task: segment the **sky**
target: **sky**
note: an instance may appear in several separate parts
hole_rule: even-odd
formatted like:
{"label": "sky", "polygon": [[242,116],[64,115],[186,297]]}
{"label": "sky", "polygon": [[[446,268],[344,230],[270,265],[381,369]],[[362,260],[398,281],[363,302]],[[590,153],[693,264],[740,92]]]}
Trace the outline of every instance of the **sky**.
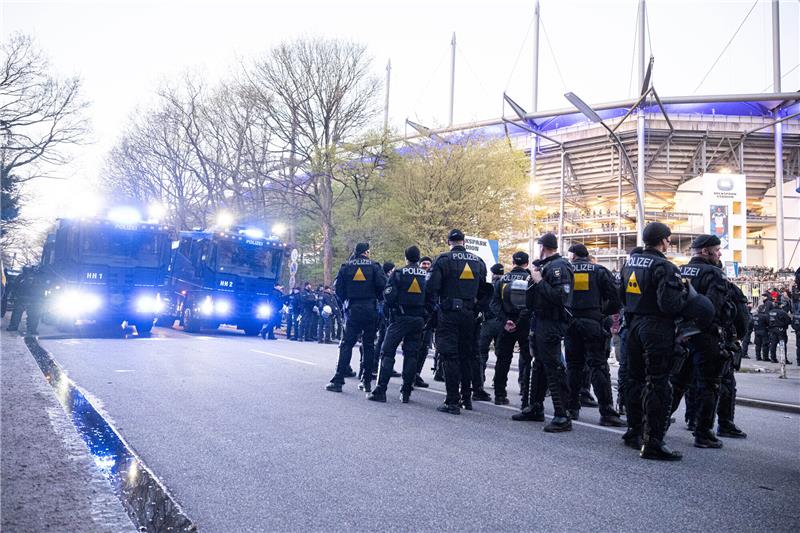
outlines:
{"label": "sky", "polygon": [[[500,117],[504,90],[525,108],[531,109],[533,0],[273,1],[231,1],[137,0],[74,1],[0,0],[0,32],[3,38],[16,31],[32,35],[57,74],[81,76],[93,131],[87,143],[74,151],[74,162],[58,171],[64,179],[33,184],[34,215],[58,213],[101,174],[105,156],[119,138],[130,116],[152,104],[156,90],[191,72],[212,82],[221,79],[282,41],[311,36],[342,38],[365,44],[373,59],[374,73],[384,79],[386,63],[391,59],[390,125],[403,132],[406,118],[430,126],[447,125],[450,69],[450,41],[455,31],[457,43],[454,124]],[[653,82],[661,97],[697,94],[758,93],[772,90],[771,0],[760,0],[702,86],[697,87],[751,8],[754,0],[649,0],[648,9],[647,55],[655,56]],[[636,91],[636,68],[633,62],[638,0],[541,0],[539,110],[567,107],[563,94],[570,90],[592,104],[628,98]],[[783,92],[800,90],[800,0],[781,1]]]}

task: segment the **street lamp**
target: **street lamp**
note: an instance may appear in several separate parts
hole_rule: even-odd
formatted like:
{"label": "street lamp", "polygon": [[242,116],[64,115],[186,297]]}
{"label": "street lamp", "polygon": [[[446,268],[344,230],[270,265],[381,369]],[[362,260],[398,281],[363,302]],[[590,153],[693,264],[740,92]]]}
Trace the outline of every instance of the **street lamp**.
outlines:
{"label": "street lamp", "polygon": [[277,223],[272,226],[272,227],[271,231],[273,235],[279,236],[283,236],[287,230],[287,226],[283,223]]}

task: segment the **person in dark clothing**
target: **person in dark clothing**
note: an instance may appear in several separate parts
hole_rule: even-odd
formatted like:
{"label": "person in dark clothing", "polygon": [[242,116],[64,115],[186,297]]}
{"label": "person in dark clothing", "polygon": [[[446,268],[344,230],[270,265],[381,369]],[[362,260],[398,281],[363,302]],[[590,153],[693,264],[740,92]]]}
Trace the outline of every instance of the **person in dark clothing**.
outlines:
{"label": "person in dark clothing", "polygon": [[404,252],[408,264],[396,271],[393,264],[384,293],[384,310],[387,322],[385,338],[381,346],[381,356],[379,365],[377,386],[367,397],[371,401],[385,402],[388,384],[393,373],[396,351],[401,342],[403,353],[403,384],[401,388],[401,403],[408,403],[415,382],[417,364],[416,359],[418,355],[426,316],[426,304],[425,291],[427,271],[419,266],[420,252],[418,246],[411,246]]}
{"label": "person in dark clothing", "polygon": [[752,304],[748,302],[746,306],[748,312],[747,317],[747,325],[744,334],[743,338],[741,340],[742,349],[741,356],[744,359],[750,359],[748,352],[749,350],[749,346],[752,342],[752,334],[754,329],[755,321],[752,312]]}
{"label": "person in dark clothing", "polygon": [[721,334],[721,329],[731,327],[735,313],[734,303],[729,298],[729,283],[721,267],[721,240],[715,235],[700,235],[691,243],[692,259],[680,269],[683,279],[688,280],[697,292],[710,300],[715,314],[707,319],[704,326],[698,325],[700,332],[688,339],[689,358],[684,361],[679,371],[672,374],[671,383],[673,388],[672,407],[671,412],[675,412],[680,404],[684,393],[694,380],[696,389],[696,407],[694,425],[694,447],[709,449],[717,449],[722,447],[722,443],[713,432],[715,414],[719,398],[719,391],[727,352],[722,350],[725,340]]}
{"label": "person in dark clothing", "polygon": [[641,458],[663,460],[680,460],[683,455],[670,449],[664,442],[670,414],[672,391],[669,379],[675,348],[675,319],[685,307],[688,293],[682,282],[679,270],[664,255],[670,245],[671,230],[663,223],[653,222],[644,227],[643,236],[646,247],[644,251],[630,256],[622,272],[620,288],[620,299],[624,307],[628,330],[625,346],[627,365],[626,405],[628,429],[623,438],[626,445],[639,450]]}
{"label": "person in dark clothing", "polygon": [[261,335],[263,339],[275,340],[274,328],[280,328],[282,315],[281,311],[284,304],[285,297],[283,293],[283,288],[281,284],[276,284],[271,292],[269,300],[269,316],[267,317],[267,321],[262,328]]}
{"label": "person in dark clothing", "polygon": [[737,391],[735,373],[740,368],[743,345],[735,341],[747,333],[748,324],[752,323],[748,299],[734,283],[728,282],[730,299],[735,304],[735,316],[732,324],[727,328],[724,334],[729,341],[724,348],[729,351],[730,356],[725,358],[722,375],[717,413],[718,421],[717,436],[729,438],[746,438],[747,434],[734,423],[736,395]]}
{"label": "person in dark clothing", "polygon": [[26,332],[29,336],[38,334],[38,329],[44,298],[45,287],[43,274],[38,267],[23,267],[22,272],[15,281],[12,289],[15,302],[7,331],[18,331],[24,312],[26,316]]}
{"label": "person in dark clothing", "polygon": [[566,306],[572,289],[573,277],[571,265],[558,252],[558,241],[553,233],[545,233],[537,241],[541,247],[538,261],[534,262],[527,298],[527,306],[531,313],[530,329],[533,346],[533,363],[524,383],[528,392],[528,405],[511,418],[515,421],[543,421],[545,390],[549,390],[554,409],[554,419],[544,428],[545,432],[570,432],[573,426],[566,410],[569,393],[564,363],[561,351],[561,344],[566,332],[569,316]]}
{"label": "person in dark clothing", "polygon": [[570,247],[573,275],[573,285],[568,303],[568,307],[572,315],[565,339],[565,352],[569,376],[570,394],[568,408],[571,419],[578,419],[581,406],[580,398],[585,366],[589,368],[591,381],[598,399],[598,403],[601,417],[600,424],[606,426],[622,427],[627,425],[619,419],[619,414],[614,410],[608,357],[605,347],[606,341],[610,336],[606,336],[603,326],[603,314],[613,314],[619,311],[620,305],[617,286],[610,272],[602,266],[590,262],[588,250],[581,244],[576,244]]}
{"label": "person in dark clothing", "polygon": [[[433,342],[433,332],[434,328],[429,317],[424,326],[419,352],[416,357],[417,363],[416,377],[414,383],[414,388],[428,388],[429,384],[425,382],[421,376],[427,359],[430,348]],[[419,266],[429,272],[433,262],[431,258],[427,256],[423,256],[419,262]]]}
{"label": "person in dark clothing", "polygon": [[335,295],[333,293],[331,287],[325,286],[321,294],[318,298],[318,311],[319,321],[317,338],[319,343],[332,344],[332,340],[333,322],[335,310],[338,306]]}
{"label": "person in dark clothing", "polygon": [[[494,285],[494,293],[490,307],[493,313],[499,320],[502,325],[495,349],[496,361],[494,378],[495,404],[508,406],[509,402],[506,391],[507,381],[515,345],[519,345],[520,374],[524,376],[528,375],[531,362],[529,343],[530,321],[530,311],[527,307],[526,295],[531,273],[528,269],[529,257],[526,252],[515,252],[512,258],[514,268],[509,272],[504,274]],[[523,395],[522,408],[527,408],[529,387],[523,387]]]}
{"label": "person in dark clothing", "polygon": [[314,327],[315,325],[315,315],[314,311],[317,303],[317,297],[313,290],[310,282],[305,282],[303,290],[299,298],[301,306],[301,314],[299,322],[299,341],[304,342],[312,341],[315,335]]}
{"label": "person in dark clothing", "polygon": [[766,303],[762,303],[757,308],[755,316],[753,321],[754,325],[754,334],[755,356],[757,361],[769,361],[769,318],[768,314],[770,306]]}
{"label": "person in dark clothing", "polygon": [[382,298],[387,281],[380,264],[369,259],[369,243],[358,243],[352,258],[341,266],[334,285],[336,295],[343,304],[347,315],[343,338],[340,344],[336,373],[325,389],[332,392],[341,392],[345,377],[349,374],[353,347],[361,335],[364,352],[364,366],[361,381],[361,388],[366,392],[371,392],[372,371],[374,360],[374,346],[377,323],[377,300]]}
{"label": "person in dark clothing", "polygon": [[[480,328],[479,337],[479,345],[478,349],[481,366],[482,379],[485,383],[485,372],[489,356],[489,351],[490,345],[494,344],[495,352],[497,348],[497,340],[503,325],[500,320],[493,312],[490,305],[484,310],[483,317],[483,321]],[[504,265],[497,263],[491,267],[492,281],[493,286],[504,274]]]}
{"label": "person in dark clothing", "polygon": [[796,311],[792,316],[792,327],[795,333],[796,343],[796,360],[800,366],[800,311]]}
{"label": "person in dark clothing", "polygon": [[[777,351],[779,343],[788,341],[787,330],[792,321],[790,315],[783,309],[776,306],[768,311],[768,327],[769,349],[769,360],[775,363],[779,362],[777,355]],[[786,364],[792,364],[792,362],[786,357]]]}
{"label": "person in dark clothing", "polygon": [[299,320],[302,313],[301,292],[299,287],[293,287],[292,292],[288,298],[289,315],[287,319],[287,330],[286,335],[288,340],[299,341]]}
{"label": "person in dark clothing", "polygon": [[471,371],[470,360],[474,355],[472,343],[475,324],[474,312],[477,300],[492,287],[486,282],[487,272],[486,265],[480,257],[466,250],[464,246],[465,235],[459,230],[455,229],[448,234],[448,243],[451,247],[450,251],[440,255],[432,266],[427,286],[427,297],[429,308],[437,312],[436,345],[443,361],[446,390],[446,401],[436,409],[439,411],[452,414],[460,414],[460,404],[471,409]]}

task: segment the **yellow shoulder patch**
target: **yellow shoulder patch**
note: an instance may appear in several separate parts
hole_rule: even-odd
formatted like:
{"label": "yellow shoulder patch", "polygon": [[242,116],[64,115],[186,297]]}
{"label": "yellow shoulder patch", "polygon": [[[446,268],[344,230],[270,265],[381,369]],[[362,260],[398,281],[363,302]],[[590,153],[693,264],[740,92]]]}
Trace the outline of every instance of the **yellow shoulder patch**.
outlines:
{"label": "yellow shoulder patch", "polygon": [[641,291],[634,271],[633,271],[628,279],[627,284],[626,293],[638,294],[641,295]]}
{"label": "yellow shoulder patch", "polygon": [[574,291],[589,291],[589,273],[585,272],[574,273]]}
{"label": "yellow shoulder patch", "polygon": [[363,273],[361,268],[359,267],[356,272],[353,278],[353,281],[366,281],[366,279]]}
{"label": "yellow shoulder patch", "polygon": [[412,282],[409,287],[407,291],[409,293],[421,294],[421,288],[416,278],[413,278]]}
{"label": "yellow shoulder patch", "polygon": [[459,279],[464,280],[475,280],[474,275],[469,265],[469,263],[465,263],[465,266],[460,276],[459,275]]}

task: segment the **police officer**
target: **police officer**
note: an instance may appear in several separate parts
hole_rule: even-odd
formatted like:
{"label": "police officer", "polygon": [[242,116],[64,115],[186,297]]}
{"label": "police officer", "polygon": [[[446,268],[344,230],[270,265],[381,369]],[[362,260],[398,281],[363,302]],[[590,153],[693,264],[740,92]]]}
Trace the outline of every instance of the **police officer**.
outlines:
{"label": "police officer", "polygon": [[[386,331],[388,324],[388,316],[384,309],[384,301],[380,300],[377,305],[378,307],[378,315],[377,338],[375,348],[375,353],[380,355],[382,345],[384,341]],[[390,261],[385,261],[382,265],[384,275],[387,279],[395,269],[395,264]],[[376,361],[377,364],[380,361]]]}
{"label": "police officer", "polygon": [[768,330],[769,328],[768,303],[761,303],[757,308],[754,320],[754,333],[755,355],[757,361],[768,361],[769,357],[769,345]]}
{"label": "police officer", "polygon": [[[717,436],[729,438],[746,438],[747,434],[734,423],[736,394],[737,394],[735,371],[740,369],[740,357],[744,357],[744,345],[734,342],[728,342],[725,348],[731,350],[731,356],[726,358],[724,363],[720,391],[720,395],[717,410],[718,421]],[[748,325],[752,323],[750,310],[747,298],[735,284],[729,282],[729,299],[734,302],[736,314],[732,324],[726,330],[724,334],[731,339],[740,339],[747,333]],[[739,354],[735,353],[738,348]]]}
{"label": "police officer", "polygon": [[301,312],[299,330],[299,341],[304,342],[313,340],[314,334],[315,318],[315,313],[317,298],[313,290],[310,282],[305,282],[304,288],[299,297],[301,308]]}
{"label": "police officer", "polygon": [[[490,305],[483,311],[483,321],[480,328],[478,352],[481,365],[481,375],[485,383],[485,370],[487,365],[489,354],[489,347],[493,342],[496,350],[498,337],[503,327],[500,320],[492,310]],[[500,278],[504,275],[504,266],[498,262],[490,268],[492,275],[492,284],[495,285]]]}
{"label": "police officer", "polygon": [[800,310],[796,310],[792,316],[792,327],[795,333],[796,341],[796,361],[798,361],[798,365],[800,365]]}
{"label": "police officer", "polygon": [[680,272],[683,279],[688,280],[698,293],[707,297],[713,305],[712,316],[707,317],[706,324],[698,324],[700,332],[690,337],[688,341],[690,359],[684,362],[679,372],[673,374],[671,382],[673,387],[672,412],[679,406],[684,393],[695,378],[696,404],[694,437],[694,447],[717,449],[722,447],[722,443],[714,434],[713,430],[723,369],[727,353],[724,349],[723,328],[730,327],[735,317],[734,303],[729,299],[729,283],[721,267],[721,240],[715,235],[700,235],[691,243],[692,257],[687,265],[681,267]]}
{"label": "police officer", "polygon": [[417,362],[426,315],[425,304],[425,291],[427,271],[419,266],[420,252],[418,246],[410,246],[405,252],[407,264],[399,270],[393,270],[389,277],[384,293],[384,311],[387,322],[385,337],[382,345],[379,366],[377,387],[367,397],[371,401],[386,402],[386,390],[393,373],[396,351],[401,342],[403,354],[403,384],[401,388],[401,403],[408,403],[416,375]]}
{"label": "police officer", "polygon": [[450,251],[440,255],[432,266],[427,286],[427,296],[429,307],[437,312],[436,345],[443,361],[446,389],[446,401],[436,410],[451,414],[460,414],[460,400],[471,401],[470,381],[471,377],[470,359],[474,354],[472,345],[475,323],[474,312],[476,300],[492,287],[486,281],[487,271],[486,266],[481,258],[465,249],[464,244],[465,236],[459,229],[453,229],[448,236],[448,243],[451,247]]}
{"label": "police officer", "polygon": [[[791,322],[791,317],[781,307],[775,306],[768,311],[768,327],[769,349],[769,357],[772,362],[777,363],[777,348],[780,341],[788,342],[787,332],[788,326]],[[787,356],[786,364],[791,364]]]}
{"label": "police officer", "polygon": [[289,314],[287,321],[287,339],[296,341],[299,340],[299,322],[302,312],[301,293],[299,287],[296,286],[292,288],[291,293],[288,298]]}
{"label": "police officer", "polygon": [[338,305],[336,298],[329,286],[325,286],[321,294],[318,298],[319,317],[318,336],[318,343],[331,344],[334,316],[335,310]]}
{"label": "police officer", "polygon": [[282,312],[281,312],[285,299],[282,285],[276,284],[273,288],[269,297],[270,315],[267,317],[267,321],[262,328],[261,333],[261,337],[264,339],[275,340],[274,328],[280,328],[281,322]]}
{"label": "police officer", "polygon": [[617,286],[610,272],[603,266],[590,262],[587,248],[582,244],[575,244],[570,247],[573,275],[573,284],[568,306],[572,316],[565,338],[565,352],[569,376],[570,394],[568,409],[572,419],[577,420],[581,408],[580,394],[584,373],[584,364],[589,369],[591,383],[596,393],[601,417],[600,424],[604,426],[622,427],[626,425],[614,409],[608,358],[605,348],[606,336],[603,326],[603,314],[613,314],[619,311],[620,305]]}
{"label": "police officer", "polygon": [[[491,309],[502,325],[495,349],[496,359],[494,378],[495,399],[494,403],[498,405],[509,405],[507,394],[507,381],[515,345],[519,345],[520,375],[529,375],[531,360],[529,343],[530,321],[530,311],[527,307],[527,288],[532,274],[528,269],[529,255],[521,250],[512,255],[513,269],[506,273],[495,283]],[[524,392],[522,408],[528,407],[528,395]]]}
{"label": "police officer", "polygon": [[[416,358],[417,364],[416,375],[414,385],[415,388],[428,388],[429,384],[424,381],[421,375],[428,356],[429,351],[433,341],[433,327],[429,316],[424,327],[419,351]],[[419,262],[419,266],[429,272],[433,262],[431,258],[427,256],[423,256]]]}
{"label": "police officer", "polygon": [[566,409],[569,395],[565,367],[561,352],[561,343],[566,332],[569,316],[566,308],[573,282],[571,265],[558,253],[558,241],[554,234],[546,233],[537,240],[540,247],[539,260],[534,263],[527,298],[527,306],[532,312],[530,324],[531,340],[533,344],[533,361],[530,372],[524,377],[523,392],[528,394],[528,405],[512,417],[516,421],[543,421],[545,389],[549,389],[554,409],[554,418],[543,430],[547,432],[560,432],[569,431],[573,428]]}
{"label": "police officer", "polygon": [[646,247],[642,253],[631,255],[622,271],[620,294],[629,328],[625,344],[628,378],[626,393],[628,430],[623,437],[626,445],[640,450],[641,458],[663,460],[681,460],[681,454],[670,449],[664,442],[670,414],[672,392],[669,377],[675,347],[674,320],[683,310],[687,299],[687,292],[682,283],[679,270],[663,255],[669,248],[671,231],[664,223],[653,222],[644,227],[643,238]]}
{"label": "police officer", "polygon": [[335,375],[326,387],[328,391],[341,392],[345,376],[349,373],[353,347],[361,334],[364,356],[364,366],[361,379],[363,388],[367,393],[371,391],[372,370],[374,359],[374,346],[377,323],[377,300],[381,298],[386,285],[386,279],[380,264],[369,259],[369,243],[357,243],[352,258],[342,265],[335,280],[335,292],[340,301],[344,303],[347,316],[343,338],[340,344],[338,361]]}
{"label": "police officer", "polygon": [[741,337],[742,351],[741,357],[744,359],[749,359],[749,347],[752,342],[752,338],[755,322],[752,312],[752,304],[747,301],[746,305],[747,311],[747,315],[746,319],[747,325],[742,339]]}

